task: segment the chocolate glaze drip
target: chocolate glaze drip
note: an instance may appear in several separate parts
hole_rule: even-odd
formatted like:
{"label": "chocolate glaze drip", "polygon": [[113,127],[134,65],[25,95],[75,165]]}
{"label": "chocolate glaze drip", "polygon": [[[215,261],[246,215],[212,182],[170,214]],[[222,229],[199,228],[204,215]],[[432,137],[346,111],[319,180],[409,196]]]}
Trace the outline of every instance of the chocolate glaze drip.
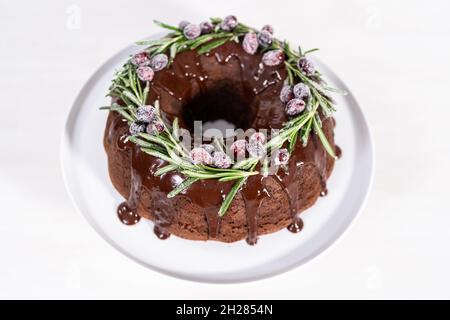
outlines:
{"label": "chocolate glaze drip", "polygon": [[258,224],[259,210],[264,199],[270,196],[265,184],[263,176],[252,176],[248,178],[247,182],[244,186],[241,191],[245,203],[245,207],[247,219],[248,233],[246,240],[248,244],[253,245],[257,244],[258,228]]}
{"label": "chocolate glaze drip", "polygon": [[118,216],[121,222],[127,225],[134,225],[140,221],[140,217],[137,213],[138,206],[142,188],[142,179],[138,171],[132,168],[131,177],[131,184],[129,197],[127,201],[123,202],[118,206],[117,211]]}
{"label": "chocolate glaze drip", "polygon": [[[152,104],[156,99],[160,99],[161,111],[169,122],[178,117],[182,128],[189,129],[190,125],[183,116],[183,108],[192,98],[224,83],[231,85],[239,92],[248,92],[244,88],[251,88],[252,96],[248,107],[255,115],[248,127],[257,129],[264,128],[281,128],[286,119],[283,105],[279,100],[279,93],[286,77],[286,71],[283,65],[276,67],[265,67],[260,64],[262,54],[249,55],[244,52],[239,44],[230,42],[201,57],[191,50],[178,54],[171,67],[156,73],[149,94],[147,103]],[[213,180],[199,180],[181,194],[171,199],[167,198],[167,194],[184,179],[183,175],[175,171],[156,177],[154,172],[168,163],[164,161],[145,154],[135,145],[125,141],[127,125],[118,114],[108,125],[105,137],[105,145],[109,156],[115,152],[129,153],[131,165],[128,200],[118,206],[118,215],[122,222],[128,225],[139,222],[138,208],[145,209],[144,216],[154,220],[154,232],[161,240],[170,237],[169,230],[176,217],[184,213],[177,211],[176,201],[182,198],[190,204],[202,208],[208,229],[208,239],[220,239],[222,219],[217,214],[224,197],[231,189],[233,182],[220,182]],[[288,198],[292,222],[287,229],[292,232],[299,232],[304,225],[300,217],[299,188],[298,176],[305,163],[314,163],[320,177],[322,193],[326,192],[327,166],[327,154],[315,135],[311,135],[312,142],[305,147],[298,143],[286,168],[278,170],[276,174],[265,178],[259,175],[250,177],[240,192],[244,201],[248,232],[247,243],[253,244],[257,243],[259,214],[263,200],[271,196],[265,184],[267,179],[274,179]],[[138,207],[140,203],[147,204],[145,208]],[[338,146],[335,153],[340,154]]]}

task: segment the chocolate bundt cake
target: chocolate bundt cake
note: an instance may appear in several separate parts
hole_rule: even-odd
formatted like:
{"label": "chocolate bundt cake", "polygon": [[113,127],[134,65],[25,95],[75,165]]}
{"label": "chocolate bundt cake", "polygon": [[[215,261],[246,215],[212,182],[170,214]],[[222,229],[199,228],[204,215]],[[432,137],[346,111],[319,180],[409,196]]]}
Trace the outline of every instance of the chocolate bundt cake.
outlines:
{"label": "chocolate bundt cake", "polygon": [[[299,232],[303,226],[300,214],[327,193],[326,182],[341,151],[334,143],[333,103],[328,94],[328,88],[305,53],[292,50],[287,43],[273,38],[273,30],[269,25],[258,31],[237,22],[233,15],[222,19],[212,19],[199,25],[183,23],[176,27],[158,23],[171,31],[164,39],[144,42],[146,49],[132,56],[113,81],[110,91],[112,102],[105,129],[104,145],[108,158],[109,173],[113,185],[126,200],[118,206],[117,214],[123,223],[129,225],[137,223],[142,217],[153,221],[155,234],[161,239],[166,239],[171,234],[187,239],[232,242],[244,239],[250,244],[255,244],[258,236],[286,228],[293,232]],[[246,133],[242,136],[236,134],[206,142],[206,138],[190,141],[180,134],[195,133],[195,121],[210,122],[221,119]]]}

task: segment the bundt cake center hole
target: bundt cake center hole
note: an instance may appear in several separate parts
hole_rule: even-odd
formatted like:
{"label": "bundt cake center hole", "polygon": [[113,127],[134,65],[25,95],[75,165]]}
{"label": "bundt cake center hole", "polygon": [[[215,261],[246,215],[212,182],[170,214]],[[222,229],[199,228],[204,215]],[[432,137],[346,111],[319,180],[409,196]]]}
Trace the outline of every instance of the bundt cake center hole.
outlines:
{"label": "bundt cake center hole", "polygon": [[230,136],[224,132],[228,129],[239,129],[246,130],[250,128],[256,115],[256,111],[253,102],[255,96],[252,90],[244,85],[239,85],[224,81],[209,89],[196,95],[183,106],[183,113],[184,121],[190,130],[193,132],[196,121],[201,121],[204,136],[208,136],[208,132],[212,132],[215,130],[220,130],[224,136]]}

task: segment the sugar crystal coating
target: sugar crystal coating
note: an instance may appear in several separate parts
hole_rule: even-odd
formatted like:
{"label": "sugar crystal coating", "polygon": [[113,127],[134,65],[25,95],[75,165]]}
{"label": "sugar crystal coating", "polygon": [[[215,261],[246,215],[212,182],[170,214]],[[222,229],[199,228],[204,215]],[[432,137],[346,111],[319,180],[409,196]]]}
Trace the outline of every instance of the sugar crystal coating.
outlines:
{"label": "sugar crystal coating", "polygon": [[288,102],[292,99],[294,98],[294,93],[292,87],[288,85],[287,85],[283,87],[280,92],[280,99],[283,103],[287,103]]}
{"label": "sugar crystal coating", "polygon": [[301,99],[306,100],[309,98],[310,94],[310,88],[306,85],[303,83],[299,83],[295,85],[293,89],[293,94],[294,92],[295,97]]}
{"label": "sugar crystal coating", "polygon": [[231,165],[231,160],[229,156],[224,152],[220,151],[216,151],[213,155],[213,165],[218,168],[229,168]]}
{"label": "sugar crystal coating", "polygon": [[202,35],[203,34],[208,34],[212,32],[214,28],[213,24],[212,23],[208,21],[203,21],[205,22],[200,23],[200,27]]}
{"label": "sugar crystal coating", "polygon": [[227,31],[232,31],[238,25],[238,21],[236,17],[234,15],[230,15],[226,17],[225,17],[220,26],[222,30]]}
{"label": "sugar crystal coating", "polygon": [[273,160],[275,165],[285,165],[288,163],[289,159],[289,154],[288,150],[284,148],[285,149],[280,149],[276,151]]}
{"label": "sugar crystal coating", "polygon": [[152,68],[148,66],[139,66],[137,70],[137,74],[140,80],[145,81],[150,81],[152,80],[154,76],[154,72]]}
{"label": "sugar crystal coating", "polygon": [[255,54],[259,46],[257,36],[254,32],[248,32],[244,37],[242,44],[242,46],[245,52],[252,55]]}
{"label": "sugar crystal coating", "polygon": [[140,122],[147,123],[148,123],[152,122],[155,116],[155,109],[153,106],[149,105],[144,105],[146,106],[139,106],[136,111],[137,120]]}
{"label": "sugar crystal coating", "polygon": [[195,164],[202,164],[207,165],[212,164],[213,160],[212,156],[204,149],[199,147],[198,147],[191,150],[190,153],[191,162]]}
{"label": "sugar crystal coating", "polygon": [[230,150],[235,154],[239,156],[245,156],[245,154],[247,143],[245,139],[242,139],[234,141],[230,147]]}
{"label": "sugar crystal coating", "polygon": [[267,47],[271,45],[273,40],[273,36],[272,35],[269,31],[265,30],[262,30],[258,35],[258,40],[259,44],[263,47]]}
{"label": "sugar crystal coating", "polygon": [[179,29],[184,30],[185,27],[190,24],[190,22],[185,20],[182,20],[178,25],[178,27]]}
{"label": "sugar crystal coating", "polygon": [[264,25],[261,29],[261,31],[267,31],[271,34],[273,35],[274,33],[274,28],[270,25]]}
{"label": "sugar crystal coating", "polygon": [[273,50],[265,52],[262,58],[262,62],[267,66],[276,66],[284,62],[284,54],[282,50]]}
{"label": "sugar crystal coating", "polygon": [[150,63],[151,68],[156,72],[161,70],[165,68],[167,66],[168,62],[168,57],[166,54],[162,53],[159,53],[161,54],[157,54],[151,58]]}
{"label": "sugar crystal coating", "polygon": [[136,53],[132,58],[131,61],[134,65],[139,66],[144,66],[149,64],[150,63],[150,59],[148,53],[143,51],[143,52]]}
{"label": "sugar crystal coating", "polygon": [[315,72],[315,68],[311,60],[308,59],[304,57],[300,58],[297,64],[299,69],[308,76],[310,76],[314,74]]}
{"label": "sugar crystal coating", "polygon": [[199,25],[195,24],[188,24],[183,30],[183,32],[186,38],[190,40],[197,38],[201,33],[201,29]]}
{"label": "sugar crystal coating", "polygon": [[139,122],[134,122],[130,124],[129,131],[131,135],[136,135],[141,132],[144,132],[145,130],[145,124],[143,124]]}
{"label": "sugar crystal coating", "polygon": [[302,99],[294,98],[288,102],[285,108],[285,110],[286,114],[290,116],[294,116],[299,114],[305,110],[305,103]]}

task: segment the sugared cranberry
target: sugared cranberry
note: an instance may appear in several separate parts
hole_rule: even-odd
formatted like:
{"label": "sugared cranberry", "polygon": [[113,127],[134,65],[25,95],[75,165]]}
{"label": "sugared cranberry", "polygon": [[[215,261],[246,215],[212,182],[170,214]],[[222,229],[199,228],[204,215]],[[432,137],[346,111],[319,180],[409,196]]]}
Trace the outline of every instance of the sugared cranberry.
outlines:
{"label": "sugared cranberry", "polygon": [[137,119],[139,122],[148,123],[152,122],[155,116],[155,110],[153,106],[149,105],[144,105],[146,106],[141,106],[137,108],[136,113]]}
{"label": "sugared cranberry", "polygon": [[276,66],[284,62],[284,54],[282,50],[272,50],[265,53],[262,58],[262,62],[267,66]]}
{"label": "sugared cranberry", "polygon": [[230,148],[231,151],[238,156],[245,156],[245,153],[247,144],[246,140],[242,139],[238,140],[235,140],[237,141],[233,142]]}
{"label": "sugared cranberry", "polygon": [[275,152],[274,158],[273,160],[275,165],[285,165],[288,163],[289,159],[289,153],[287,149],[280,149]]}
{"label": "sugared cranberry", "polygon": [[244,51],[251,55],[255,54],[258,48],[258,42],[257,35],[253,32],[248,32],[244,37],[242,44]]}
{"label": "sugared cranberry", "polygon": [[203,164],[207,165],[212,164],[213,160],[212,156],[204,149],[199,147],[191,150],[190,153],[191,162],[195,164]]}
{"label": "sugared cranberry", "polygon": [[272,35],[274,34],[274,30],[272,26],[270,25],[264,25],[261,30],[262,31],[267,31]]}
{"label": "sugared cranberry", "polygon": [[249,142],[247,145],[247,150],[251,156],[256,157],[261,157],[265,155],[265,148],[264,143],[266,139],[265,138],[264,134],[258,132],[256,133],[255,133],[250,137]]}
{"label": "sugared cranberry", "polygon": [[263,47],[267,47],[271,45],[273,40],[272,34],[268,31],[266,30],[262,30],[258,35],[258,40],[259,44]]}
{"label": "sugared cranberry", "polygon": [[306,85],[303,83],[299,83],[295,85],[293,89],[293,94],[294,92],[295,97],[301,99],[306,100],[309,98],[310,94],[310,88]]}
{"label": "sugared cranberry", "polygon": [[144,66],[149,64],[150,63],[150,59],[148,53],[146,52],[140,52],[132,56],[131,62],[135,65],[138,66]]}
{"label": "sugared cranberry", "polygon": [[154,76],[154,72],[152,68],[148,66],[139,66],[137,70],[137,74],[140,80],[145,81],[150,81],[152,80]]}
{"label": "sugared cranberry", "polygon": [[250,143],[255,142],[259,142],[264,143],[266,140],[266,138],[264,134],[260,132],[256,132],[250,137],[249,142]]}
{"label": "sugared cranberry", "polygon": [[294,93],[292,87],[288,85],[287,85],[283,87],[280,92],[280,99],[283,103],[287,103],[288,102],[292,99],[294,98]]}
{"label": "sugared cranberry", "polygon": [[152,123],[154,127],[158,133],[162,133],[165,129],[165,127],[161,120],[157,120]]}
{"label": "sugared cranberry", "polygon": [[185,27],[190,24],[190,22],[185,20],[181,21],[178,25],[178,28],[182,30],[184,30]]}
{"label": "sugared cranberry", "polygon": [[201,31],[200,26],[196,24],[188,24],[183,30],[184,34],[187,39],[194,39],[201,35]]}
{"label": "sugared cranberry", "polygon": [[290,116],[294,116],[299,114],[305,110],[305,103],[303,100],[296,98],[294,98],[288,102],[285,108],[285,110],[286,114]]}
{"label": "sugared cranberry", "polygon": [[215,151],[213,155],[213,165],[218,168],[229,168],[231,165],[231,160],[229,156],[225,153],[221,151]]}
{"label": "sugared cranberry", "polygon": [[166,54],[162,53],[158,54],[157,54],[151,58],[150,63],[151,68],[156,72],[161,70],[165,68],[167,66],[168,62],[168,58]]}
{"label": "sugared cranberry", "polygon": [[214,153],[215,149],[215,147],[211,144],[201,144],[200,147],[201,148],[205,149],[208,153],[212,155]]}
{"label": "sugared cranberry", "polygon": [[233,30],[238,25],[238,21],[236,17],[234,15],[230,15],[226,17],[225,17],[220,26],[222,30],[226,31],[228,32]]}
{"label": "sugared cranberry", "polygon": [[136,135],[141,132],[144,132],[145,130],[145,124],[143,124],[139,122],[132,122],[130,126],[129,131],[131,135]]}
{"label": "sugared cranberry", "polygon": [[315,72],[315,68],[312,62],[308,59],[304,57],[303,57],[299,59],[298,64],[298,68],[304,73],[308,76],[310,76],[314,74]]}
{"label": "sugared cranberry", "polygon": [[208,34],[212,32],[214,28],[213,24],[212,23],[208,21],[203,21],[205,22],[201,22],[200,25],[201,33],[204,34]]}

